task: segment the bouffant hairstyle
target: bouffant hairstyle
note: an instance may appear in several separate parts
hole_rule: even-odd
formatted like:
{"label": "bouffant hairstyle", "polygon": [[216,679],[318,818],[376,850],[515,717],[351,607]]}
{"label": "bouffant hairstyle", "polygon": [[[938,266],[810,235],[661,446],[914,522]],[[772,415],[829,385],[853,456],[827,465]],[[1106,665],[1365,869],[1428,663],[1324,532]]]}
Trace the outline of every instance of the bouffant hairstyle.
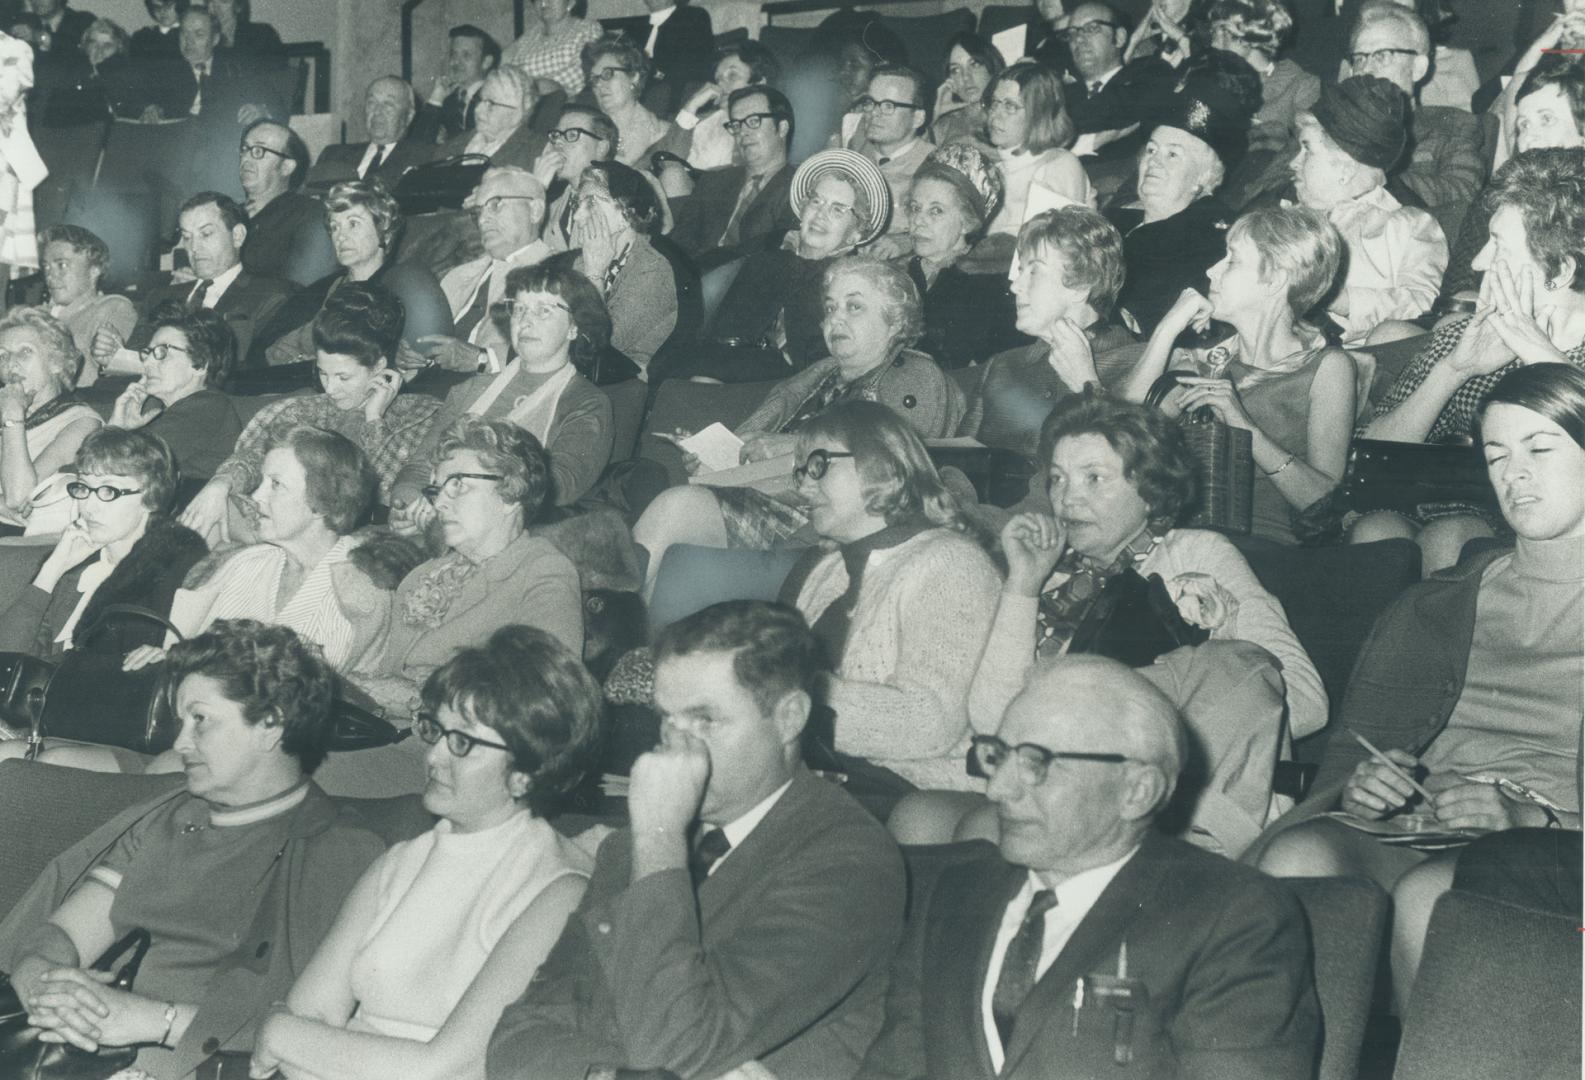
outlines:
{"label": "bouffant hairstyle", "polygon": [[1123,460],[1125,475],[1147,507],[1150,524],[1155,530],[1171,527],[1196,496],[1196,467],[1179,423],[1154,408],[1113,398],[1088,386],[1084,391],[1061,400],[1043,423],[1038,441],[1039,467],[1048,470],[1056,444],[1065,438],[1092,433],[1103,438]]}
{"label": "bouffant hairstyle", "polygon": [[593,182],[608,194],[630,226],[640,235],[649,235],[661,225],[663,214],[659,199],[652,184],[638,171],[614,161],[591,161],[580,178],[583,183]]}
{"label": "bouffant hairstyle", "polygon": [[1109,314],[1124,283],[1125,269],[1122,237],[1115,226],[1100,214],[1085,207],[1069,206],[1042,212],[1024,224],[1017,239],[1017,252],[1021,260],[1033,258],[1045,247],[1060,252],[1065,268],[1064,284],[1070,288],[1087,287],[1089,306],[1103,319]]}
{"label": "bouffant hairstyle", "polygon": [[159,305],[153,316],[153,332],[167,327],[180,332],[186,341],[186,358],[192,367],[206,371],[205,386],[222,390],[235,366],[237,345],[234,332],[222,316],[212,309],[199,308],[189,312],[183,302],[172,300]]}
{"label": "bouffant hairstyle", "polygon": [[78,449],[72,471],[79,476],[90,474],[134,477],[142,491],[142,504],[156,515],[166,515],[171,511],[179,476],[178,466],[172,451],[163,439],[144,430],[102,427],[87,437]]}
{"label": "bouffant hairstyle", "polygon": [[549,260],[533,266],[515,268],[507,274],[504,297],[514,301],[521,293],[545,292],[558,297],[566,303],[578,333],[570,348],[570,359],[581,372],[591,370],[595,361],[609,344],[611,335],[611,319],[603,298],[598,289],[581,273],[564,260]]}
{"label": "bouffant hairstyle", "polygon": [[1585,148],[1538,148],[1516,155],[1499,169],[1486,192],[1486,205],[1493,214],[1509,206],[1519,211],[1525,227],[1527,244],[1533,257],[1542,265],[1549,280],[1554,280],[1565,271],[1565,264],[1572,260],[1572,273],[1565,283],[1572,291],[1585,291]]}
{"label": "bouffant hairstyle", "polygon": [[882,517],[891,525],[922,517],[937,525],[961,530],[966,528],[956,499],[944,485],[922,442],[900,415],[886,405],[873,401],[853,400],[832,405],[806,423],[798,432],[797,455],[801,462],[818,443],[835,441],[853,455],[868,512]]}
{"label": "bouffant hairstyle", "polygon": [[83,359],[70,333],[60,321],[48,313],[47,308],[18,306],[0,316],[0,332],[23,327],[33,331],[42,347],[41,356],[48,377],[58,393],[66,393],[74,389]]}
{"label": "bouffant hairstyle", "polygon": [[738,683],[751,694],[763,715],[769,715],[788,692],[799,691],[816,698],[824,675],[823,651],[800,612],[785,604],[751,600],[734,600],[718,603],[668,625],[654,644],[654,662],[656,669],[672,658],[711,652],[734,653],[733,670]]}
{"label": "bouffant hairstyle", "polygon": [[594,65],[600,60],[608,57],[614,60],[617,66],[632,71],[635,81],[634,92],[636,96],[642,94],[653,72],[653,65],[648,55],[624,37],[612,34],[593,41],[583,47],[580,59],[586,81],[591,78]]}
{"label": "bouffant hairstyle", "polygon": [[524,428],[505,420],[491,420],[465,415],[449,428],[434,451],[433,461],[437,464],[455,452],[476,452],[484,469],[502,476],[494,491],[503,503],[520,503],[525,523],[532,521],[543,507],[550,485],[548,457],[538,439]]}
{"label": "bouffant hairstyle", "polygon": [[399,204],[384,183],[380,179],[343,181],[331,187],[324,200],[327,219],[331,215],[359,208],[365,209],[370,213],[383,252],[388,255],[398,244],[404,225]]}
{"label": "bouffant hairstyle", "polygon": [[166,654],[165,693],[168,702],[174,702],[177,688],[188,676],[201,675],[218,681],[226,697],[240,706],[245,721],[251,726],[263,724],[282,728],[281,752],[297,760],[303,771],[310,774],[322,763],[328,751],[332,730],[331,708],[336,688],[336,675],[318,648],[302,640],[293,630],[282,626],[241,619],[216,621],[206,632],[173,645]]}
{"label": "bouffant hairstyle", "polygon": [[308,425],[297,425],[269,445],[271,450],[284,447],[290,449],[304,470],[306,481],[306,500],[311,510],[322,518],[329,529],[338,536],[348,535],[368,518],[378,493],[378,477],[362,450],[344,435]]}
{"label": "bouffant hairstyle", "polygon": [[515,624],[498,630],[481,646],[463,648],[427,678],[421,692],[422,707],[431,713],[446,705],[478,724],[495,730],[509,749],[512,770],[528,777],[527,791],[520,799],[536,817],[549,816],[594,763],[603,732],[600,688],[577,655],[549,634],[539,629]]}
{"label": "bouffant hairstyle", "polygon": [[312,334],[316,350],[330,354],[350,356],[364,367],[372,368],[382,360],[391,362],[397,353],[405,323],[405,306],[395,294],[382,286],[368,282],[351,282],[334,291],[327,299],[313,323]]}

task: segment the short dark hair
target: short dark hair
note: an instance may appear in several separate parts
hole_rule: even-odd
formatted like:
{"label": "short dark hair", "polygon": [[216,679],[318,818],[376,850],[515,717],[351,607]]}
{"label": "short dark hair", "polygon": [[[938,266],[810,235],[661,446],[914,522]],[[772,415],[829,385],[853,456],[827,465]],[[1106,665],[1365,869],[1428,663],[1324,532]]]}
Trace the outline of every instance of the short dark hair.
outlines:
{"label": "short dark hair", "polygon": [[1151,524],[1158,528],[1171,527],[1195,496],[1197,471],[1180,424],[1158,409],[1116,399],[1087,386],[1083,392],[1062,399],[1043,422],[1038,442],[1039,468],[1049,470],[1055,445],[1064,438],[1091,433],[1104,438],[1123,461],[1125,475],[1145,503]]}
{"label": "short dark hair", "polygon": [[479,41],[484,58],[490,62],[487,70],[492,70],[499,65],[502,54],[501,46],[492,35],[475,25],[465,23],[452,27],[448,32],[448,39],[471,38]]}
{"label": "short dark hair", "polygon": [[325,760],[333,728],[332,705],[336,692],[337,676],[317,646],[310,645],[287,627],[246,619],[221,619],[196,637],[171,645],[165,660],[165,695],[173,703],[177,689],[188,676],[203,675],[218,682],[227,698],[238,705],[248,725],[277,725],[282,728],[281,751],[297,760],[305,773],[311,773]]}
{"label": "short dark hair", "polygon": [[501,474],[502,478],[497,484],[496,493],[505,504],[515,502],[521,505],[525,524],[533,521],[543,507],[550,485],[549,459],[538,438],[526,429],[505,419],[493,420],[465,414],[448,429],[437,445],[432,458],[434,465],[460,450],[476,453],[487,471]]}
{"label": "short dark hair", "polygon": [[87,437],[78,449],[72,469],[78,475],[93,473],[136,477],[142,492],[142,502],[154,515],[168,515],[171,511],[180,476],[177,462],[167,443],[160,437],[144,430],[101,427]]}
{"label": "short dark hair", "polygon": [[38,245],[41,256],[50,243],[65,243],[76,252],[85,253],[88,257],[90,265],[102,271],[108,266],[110,252],[106,242],[90,230],[76,224],[56,223],[45,228],[39,236]]}
{"label": "short dark hair", "polygon": [[668,659],[706,652],[726,652],[734,654],[733,670],[739,684],[752,695],[763,714],[768,715],[788,692],[800,691],[814,698],[819,690],[823,666],[821,647],[799,611],[785,604],[751,600],[734,600],[717,603],[665,627],[654,645],[654,662],[657,668]]}
{"label": "short dark hair", "polygon": [[591,162],[584,171],[583,177],[596,176],[631,227],[640,235],[649,235],[660,225],[663,217],[659,198],[652,184],[638,171],[613,160]]}
{"label": "short dark hair", "polygon": [[178,216],[206,206],[212,205],[216,207],[227,230],[233,229],[239,225],[246,226],[248,222],[247,214],[243,207],[227,195],[213,191],[202,191],[191,196],[185,200],[179,209]]}
{"label": "short dark hair", "polygon": [[760,42],[750,39],[718,47],[713,58],[712,72],[724,59],[737,58],[749,68],[751,85],[779,82],[782,67],[773,53]]}
{"label": "short dark hair", "polygon": [[595,360],[611,342],[611,318],[601,293],[583,274],[572,267],[569,261],[552,259],[535,265],[515,268],[507,274],[504,296],[511,301],[520,292],[545,292],[557,296],[567,303],[572,319],[579,331],[568,352],[573,362],[580,370],[589,370]]}
{"label": "short dark hair", "polygon": [[1543,55],[1529,74],[1515,100],[1520,100],[1549,86],[1556,86],[1568,103],[1578,132],[1585,135],[1585,65],[1577,55],[1550,53]]}
{"label": "short dark hair", "polygon": [[192,367],[206,371],[205,385],[217,389],[223,388],[236,362],[237,343],[234,332],[222,316],[212,309],[200,308],[190,311],[179,299],[162,303],[153,313],[153,331],[169,327],[180,332],[187,341],[187,357]]}
{"label": "short dark hair", "polygon": [[1496,383],[1480,403],[1481,418],[1492,404],[1508,404],[1528,409],[1555,423],[1581,447],[1585,449],[1585,373],[1571,364],[1549,362],[1520,366],[1507,373]]}
{"label": "short dark hair", "polygon": [[329,529],[338,536],[348,535],[367,519],[377,497],[379,486],[378,476],[361,448],[341,434],[308,425],[296,425],[271,442],[268,449],[289,448],[304,470],[306,481],[306,500],[310,509],[321,517]]}
{"label": "short dark hair", "polygon": [[484,644],[461,649],[428,677],[421,690],[422,706],[430,712],[448,705],[475,723],[495,729],[509,749],[512,770],[528,776],[528,791],[522,800],[534,815],[544,817],[557,809],[563,798],[594,765],[603,734],[601,690],[579,658],[551,634],[524,625],[510,625],[495,631]]}
{"label": "short dark hair", "polygon": [[585,126],[607,144],[607,151],[599,160],[610,160],[614,158],[619,140],[619,132],[614,122],[601,110],[593,106],[572,104],[564,107],[557,120],[558,127],[565,127],[569,114],[575,114],[588,118]]}
{"label": "short dark hair", "polygon": [[1551,279],[1562,271],[1565,258],[1574,260],[1573,274],[1567,285],[1572,291],[1585,291],[1585,148],[1537,148],[1515,155],[1499,169],[1486,191],[1485,204],[1494,213],[1507,206],[1518,210],[1525,225],[1527,246]]}
{"label": "short dark hair", "polygon": [[249,134],[260,126],[272,126],[280,128],[286,132],[286,154],[295,166],[288,180],[289,190],[298,190],[306,182],[311,162],[311,155],[308,147],[300,135],[286,123],[266,117],[255,120],[245,128],[239,141],[239,147],[245,145]]}
{"label": "short dark hair", "polygon": [[726,107],[730,116],[730,107],[754,96],[762,96],[774,122],[787,122],[788,130],[784,143],[790,145],[795,128],[794,110],[786,95],[774,87],[767,84],[753,84],[734,91],[728,96]]}
{"label": "short dark hair", "polygon": [[946,61],[949,65],[952,48],[961,48],[973,62],[986,69],[992,81],[1008,66],[1000,52],[985,38],[976,33],[963,31],[954,35],[948,42],[945,54]]}
{"label": "short dark hair", "polygon": [[903,64],[888,63],[877,66],[870,72],[870,81],[883,77],[905,79],[909,80],[913,88],[911,103],[916,108],[929,110],[928,94],[931,89],[928,81],[921,73]]}
{"label": "short dark hair", "polygon": [[353,356],[363,367],[373,367],[382,360],[391,361],[397,352],[405,322],[405,308],[400,298],[383,286],[367,282],[351,282],[334,291],[327,299],[313,323],[313,339],[316,350],[333,354]]}

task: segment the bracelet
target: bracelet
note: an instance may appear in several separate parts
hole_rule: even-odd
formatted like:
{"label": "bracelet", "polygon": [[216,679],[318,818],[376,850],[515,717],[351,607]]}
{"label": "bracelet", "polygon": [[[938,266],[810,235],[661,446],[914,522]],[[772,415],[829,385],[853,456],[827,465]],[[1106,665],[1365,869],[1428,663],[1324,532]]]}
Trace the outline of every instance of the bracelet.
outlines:
{"label": "bracelet", "polygon": [[1279,474],[1291,465],[1296,459],[1296,454],[1289,453],[1286,459],[1277,469],[1269,471],[1261,470],[1267,477],[1273,477]]}
{"label": "bracelet", "polygon": [[165,1028],[158,1045],[162,1047],[168,1047],[170,1038],[178,1015],[177,1005],[169,1002],[165,1007],[164,1015],[165,1023]]}

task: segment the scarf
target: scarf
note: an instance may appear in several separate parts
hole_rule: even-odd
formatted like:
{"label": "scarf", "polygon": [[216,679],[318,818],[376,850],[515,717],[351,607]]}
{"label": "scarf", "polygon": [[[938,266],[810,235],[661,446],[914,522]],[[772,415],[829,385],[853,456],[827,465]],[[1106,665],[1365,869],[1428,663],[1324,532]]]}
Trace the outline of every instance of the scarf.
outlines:
{"label": "scarf", "polygon": [[476,564],[457,553],[453,552],[432,561],[403,602],[402,619],[408,625],[436,629],[445,622],[451,605],[460,593],[462,585],[479,568]]}
{"label": "scarf", "polygon": [[[830,669],[837,670],[844,654],[853,612],[860,597],[865,569],[872,553],[901,545],[924,531],[935,527],[934,523],[918,515],[836,548],[846,569],[847,585],[845,591],[820,614],[810,629],[824,648]],[[797,564],[784,584],[779,598],[794,607],[809,575],[828,552],[816,547]]]}
{"label": "scarf", "polygon": [[1069,548],[1057,562],[1052,576],[1067,575],[1061,583],[1042,593],[1038,601],[1036,659],[1047,659],[1063,653],[1094,600],[1099,596],[1109,580],[1129,567],[1137,568],[1145,562],[1163,537],[1152,533],[1148,525],[1134,539],[1130,540],[1110,562],[1102,563]]}
{"label": "scarf", "polygon": [[781,433],[793,433],[837,401],[848,400],[878,401],[878,383],[889,365],[889,361],[884,362],[869,372],[859,376],[848,383],[843,382],[840,366],[833,366],[831,371],[813,390],[784,425],[780,428]]}

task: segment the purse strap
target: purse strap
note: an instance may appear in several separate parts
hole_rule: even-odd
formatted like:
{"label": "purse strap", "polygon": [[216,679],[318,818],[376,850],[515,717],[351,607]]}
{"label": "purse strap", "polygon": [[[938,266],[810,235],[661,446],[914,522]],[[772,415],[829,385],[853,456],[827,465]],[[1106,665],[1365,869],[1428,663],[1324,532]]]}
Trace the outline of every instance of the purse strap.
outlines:
{"label": "purse strap", "polygon": [[117,973],[110,985],[115,989],[130,991],[151,944],[151,935],[147,929],[135,928],[127,933],[102,954],[90,970],[104,972],[110,971],[116,960],[130,948],[133,954]]}

